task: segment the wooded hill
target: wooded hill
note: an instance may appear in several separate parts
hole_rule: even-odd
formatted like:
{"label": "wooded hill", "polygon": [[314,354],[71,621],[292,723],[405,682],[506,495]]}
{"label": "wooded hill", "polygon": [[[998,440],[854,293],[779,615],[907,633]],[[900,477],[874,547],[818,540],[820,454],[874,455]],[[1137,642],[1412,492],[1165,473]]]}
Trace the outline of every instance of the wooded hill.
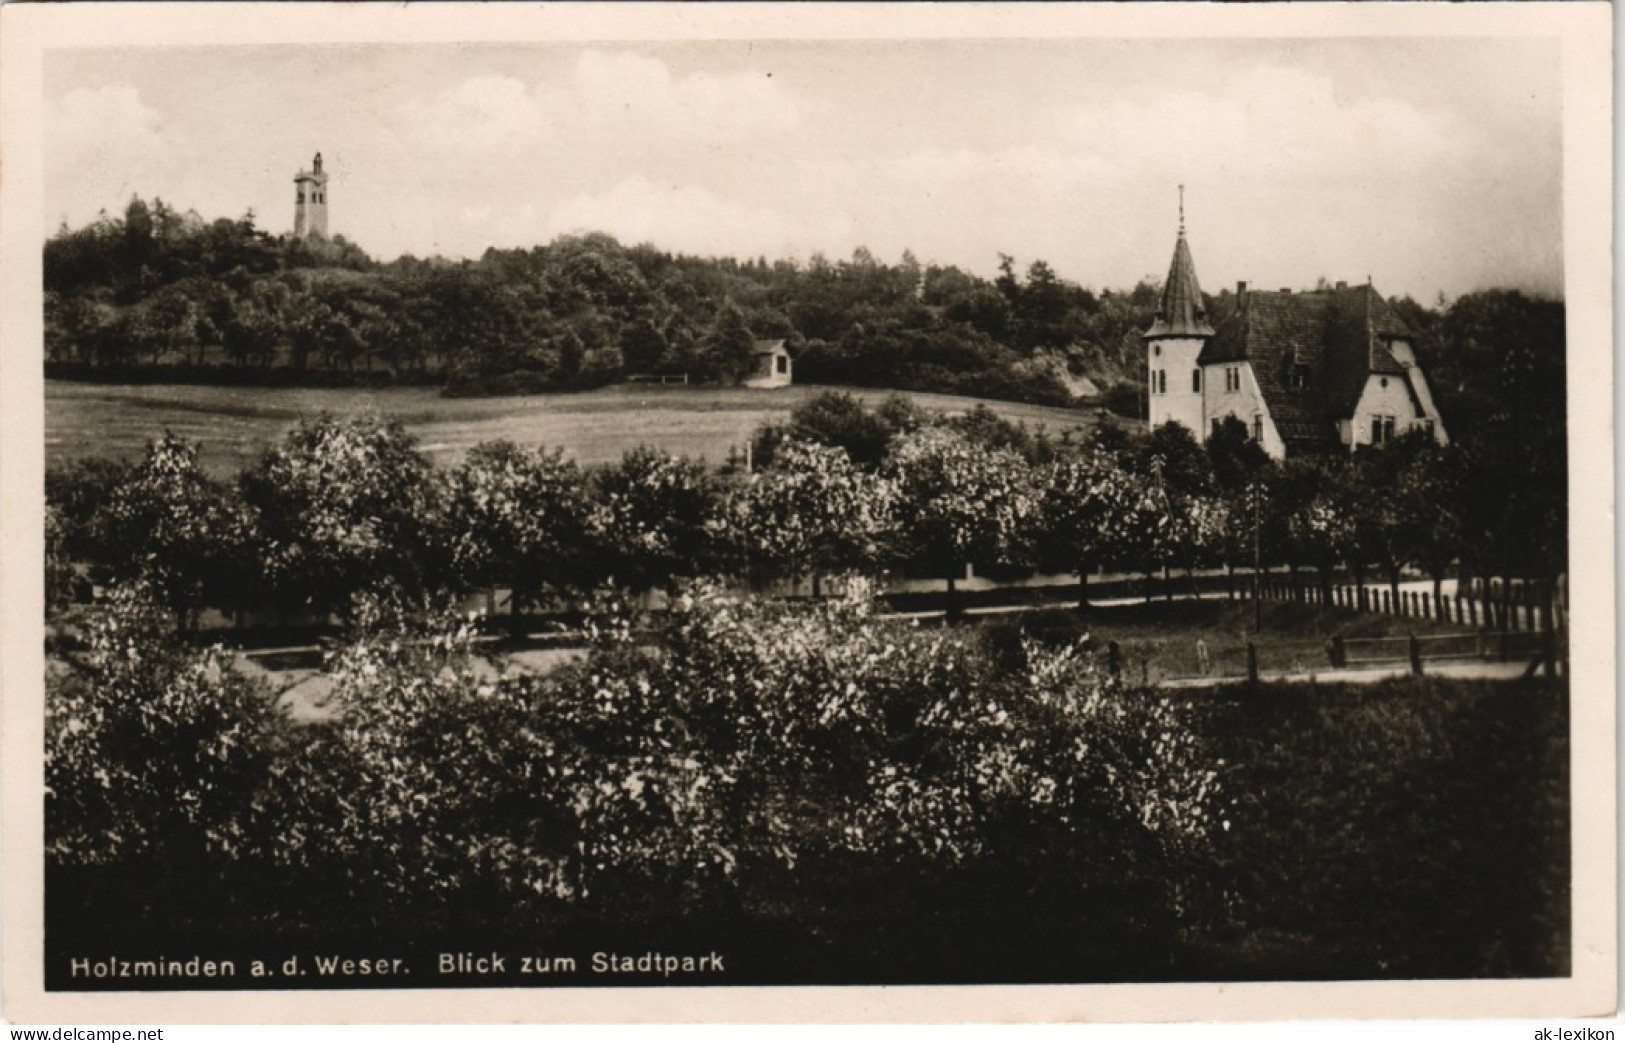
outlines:
{"label": "wooded hill", "polygon": [[[1144,279],[1128,291],[1092,290],[1063,279],[1048,263],[1001,256],[1000,275],[991,282],[957,268],[923,264],[910,253],[889,265],[862,248],[841,262],[814,255],[809,261],[688,257],[595,234],[565,236],[529,249],[489,250],[476,262],[406,256],[380,263],[341,236],[319,241],[272,235],[256,226],[254,215],[212,221],[135,197],[120,217],[106,215],[79,229],[61,228],[44,243],[46,362],[53,377],[283,384],[430,383],[464,394],[560,391],[598,386],[642,374],[686,374],[692,382],[734,382],[749,369],[752,340],[784,338],[796,355],[796,382],[941,392],[1060,406],[1076,401],[1063,376],[1088,378],[1105,404],[1128,416],[1144,415],[1144,330],[1151,322],[1160,288]],[[1418,352],[1434,383],[1450,431],[1513,408],[1562,410],[1563,306],[1491,290],[1434,310],[1405,297],[1390,301],[1419,335]]]}
{"label": "wooded hill", "polygon": [[258,230],[252,216],[211,222],[136,198],[121,218],[105,217],[81,229],[60,229],[45,245],[47,360],[64,375],[110,375],[114,370],[161,365],[211,371],[223,381],[254,373],[293,383],[375,379],[441,383],[461,393],[551,391],[604,385],[637,374],[687,374],[692,381],[735,381],[749,369],[752,340],[784,338],[797,354],[798,381],[958,392],[1045,404],[1065,404],[1073,398],[1052,367],[1070,356],[1074,370],[1115,377],[1133,368],[1138,332],[1155,300],[1153,287],[1104,298],[1059,280],[1046,263],[1034,262],[1021,280],[1010,262],[997,284],[952,268],[922,265],[911,256],[889,266],[860,248],[848,262],[689,258],[595,234],[563,237],[532,249],[489,250],[476,262],[405,257],[379,264],[344,238],[307,242]]}

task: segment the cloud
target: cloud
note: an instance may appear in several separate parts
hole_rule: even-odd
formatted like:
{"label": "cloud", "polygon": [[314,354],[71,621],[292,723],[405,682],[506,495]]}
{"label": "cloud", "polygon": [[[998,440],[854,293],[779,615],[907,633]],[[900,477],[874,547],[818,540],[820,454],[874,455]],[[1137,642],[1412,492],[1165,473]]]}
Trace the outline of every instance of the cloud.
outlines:
{"label": "cloud", "polygon": [[1405,169],[1430,163],[1460,146],[1460,125],[1438,113],[1392,97],[1339,98],[1332,78],[1301,68],[1263,66],[1247,70],[1201,91],[1178,91],[1079,109],[1069,122],[1075,143],[1104,158],[1119,157],[1131,164],[1186,165],[1240,169],[1277,178],[1332,177],[1369,169],[1377,157]]}
{"label": "cloud", "polygon": [[435,221],[436,249],[475,257],[487,247],[528,247],[567,234],[592,231],[609,233],[628,245],[647,241],[663,249],[702,255],[733,256],[804,256],[833,242],[847,242],[852,236],[851,220],[828,214],[813,214],[745,203],[697,185],[654,180],[637,173],[604,190],[573,194],[548,207],[529,202],[506,205],[479,203],[448,209]]}
{"label": "cloud", "polygon": [[477,170],[487,163],[514,163],[523,158],[590,166],[598,155],[672,156],[695,150],[710,151],[743,142],[762,143],[790,133],[800,123],[802,106],[766,74],[697,72],[676,77],[663,61],[634,53],[589,50],[582,53],[566,75],[553,82],[528,83],[513,76],[476,76],[443,90],[426,101],[404,102],[398,114],[405,136],[446,163],[454,161],[466,170]]}
{"label": "cloud", "polygon": [[743,256],[766,254],[771,256],[804,255],[828,242],[848,239],[852,233],[850,221],[841,216],[792,213],[769,207],[748,205],[716,194],[703,187],[658,182],[635,174],[604,192],[574,196],[552,210],[543,222],[547,235],[584,230],[604,230],[629,243],[648,241],[665,248],[705,254]]}
{"label": "cloud", "polygon": [[1387,292],[1553,283],[1561,275],[1561,136],[1554,58],[1466,49],[1452,66],[1432,43],[1396,54],[1387,44],[1331,48],[1332,61],[1294,46],[1227,52],[1159,45],[1134,51],[1135,77],[1119,63],[1080,61],[1076,78],[1057,80],[1044,48],[953,52],[783,48],[760,42],[745,48],[718,45],[460,50],[441,59],[380,50],[364,60],[251,59],[223,52],[192,59],[71,58],[57,77],[65,89],[47,115],[47,219],[81,223],[139,193],[217,216],[253,207],[272,231],[292,226],[291,172],[319,147],[334,174],[335,228],[382,258],[401,251],[477,256],[488,246],[531,246],[559,233],[594,228],[690,253],[847,256],[859,244],[890,260],[908,248],[921,258],[991,274],[1001,253],[1048,260],[1065,277],[1099,287],[1164,273],[1176,223],[1176,185],[1185,183],[1190,232],[1204,284],[1299,285],[1371,274]]}
{"label": "cloud", "polygon": [[426,102],[411,101],[402,106],[403,121],[417,139],[436,146],[441,153],[464,153],[475,162],[492,154],[509,155],[530,148],[546,135],[549,126],[547,107],[520,79],[504,76],[474,77],[448,89]]}
{"label": "cloud", "polygon": [[675,72],[662,60],[635,52],[588,49],[551,76],[486,75],[465,79],[426,96],[401,102],[394,114],[398,139],[406,143],[420,195],[456,205],[433,207],[434,249],[476,255],[488,246],[531,245],[559,232],[595,227],[632,240],[649,239],[671,249],[698,252],[780,252],[788,243],[805,244],[838,224],[818,215],[793,217],[739,175],[757,154],[773,168],[802,119],[803,105],[763,72]]}
{"label": "cloud", "polygon": [[565,93],[584,122],[604,133],[633,130],[654,134],[661,140],[681,139],[719,143],[751,140],[791,130],[801,121],[801,105],[765,72],[718,73],[698,72],[675,78],[663,61],[634,53],[588,50],[578,58]]}
{"label": "cloud", "polygon": [[63,216],[75,223],[90,219],[102,207],[121,204],[134,193],[149,197],[179,185],[190,154],[183,142],[167,139],[163,115],[144,102],[135,86],[111,85],[92,89],[73,89],[50,107],[46,152],[47,212],[51,221]]}
{"label": "cloud", "polygon": [[78,89],[68,92],[55,107],[53,140],[66,151],[111,141],[130,139],[155,140],[162,120],[158,112],[143,102],[136,88],[125,85],[114,85],[93,89]]}

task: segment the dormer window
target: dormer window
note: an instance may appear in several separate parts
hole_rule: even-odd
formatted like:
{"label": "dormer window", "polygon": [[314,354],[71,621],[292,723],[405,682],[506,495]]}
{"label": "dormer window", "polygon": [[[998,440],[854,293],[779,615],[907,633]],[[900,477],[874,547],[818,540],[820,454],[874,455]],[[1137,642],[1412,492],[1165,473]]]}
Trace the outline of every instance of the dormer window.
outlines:
{"label": "dormer window", "polygon": [[1310,385],[1310,372],[1309,367],[1301,364],[1295,364],[1289,369],[1288,380],[1289,387],[1295,390],[1307,390]]}

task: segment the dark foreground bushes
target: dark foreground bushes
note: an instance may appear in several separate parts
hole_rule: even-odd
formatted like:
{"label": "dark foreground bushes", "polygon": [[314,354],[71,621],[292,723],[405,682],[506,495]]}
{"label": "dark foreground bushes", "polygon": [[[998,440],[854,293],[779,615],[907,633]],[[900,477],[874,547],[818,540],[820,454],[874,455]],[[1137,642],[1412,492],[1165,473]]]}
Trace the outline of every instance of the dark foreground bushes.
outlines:
{"label": "dark foreground bushes", "polygon": [[1268,686],[1251,695],[1239,690],[1201,705],[1195,725],[1218,758],[1225,791],[1236,801],[1231,827],[1215,850],[1231,916],[1227,927],[1201,942],[1199,962],[1222,960],[1237,977],[1298,978],[1567,975],[1570,919],[1568,692],[1562,682],[1471,682],[1434,678],[1350,686]]}
{"label": "dark foreground bushes", "polygon": [[[363,601],[351,639],[328,660],[336,718],[300,728],[242,699],[246,684],[213,653],[146,652],[166,645],[160,614],[133,592],[103,606],[82,654],[50,682],[52,912],[66,937],[120,923],[162,932],[250,924],[279,936],[404,924],[509,930],[593,922],[625,925],[734,924],[825,939],[834,963],[870,974],[953,974],[953,960],[917,943],[927,923],[974,939],[986,934],[1013,959],[1040,936],[1091,951],[1101,973],[1125,952],[1166,954],[1215,827],[1215,772],[1171,705],[1121,691],[1075,651],[1032,648],[1020,674],[997,673],[973,631],[922,630],[876,619],[865,596],[805,608],[739,596],[703,584],[687,590],[653,642],[632,639],[631,618],[610,599],[591,616],[597,643],[587,660],[543,676],[505,675],[473,653],[470,621],[413,617],[386,598]],[[131,787],[127,779],[159,770],[201,778]],[[132,674],[124,652],[135,647],[144,666]]]}
{"label": "dark foreground bushes", "polygon": [[1567,939],[1566,776],[1562,697],[1550,688],[1398,684],[1358,690],[1284,689],[1172,699],[1118,687],[1075,648],[1027,643],[992,654],[974,628],[922,629],[876,619],[862,595],[817,607],[769,602],[702,585],[689,588],[653,638],[610,596],[589,616],[596,643],[588,659],[541,676],[510,673],[475,652],[469,620],[429,617],[382,597],[358,605],[352,637],[328,659],[335,718],[295,728],[222,656],[172,650],[161,615],[133,591],[103,606],[80,655],[54,669],[48,688],[48,964],[58,976],[68,955],[134,944],[278,952],[359,943],[431,954],[460,945],[718,945],[735,954],[731,981],[1060,981],[1275,977],[1459,976],[1563,973]]}

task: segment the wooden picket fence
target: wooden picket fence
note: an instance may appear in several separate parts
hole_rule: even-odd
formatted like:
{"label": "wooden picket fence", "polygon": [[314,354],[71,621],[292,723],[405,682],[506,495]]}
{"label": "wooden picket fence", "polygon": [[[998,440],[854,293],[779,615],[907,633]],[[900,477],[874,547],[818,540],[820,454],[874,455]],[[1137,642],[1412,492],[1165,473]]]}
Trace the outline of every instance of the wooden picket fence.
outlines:
{"label": "wooden picket fence", "polygon": [[1148,684],[1248,680],[1285,675],[1335,677],[1344,671],[1365,671],[1402,666],[1418,677],[1430,671],[1429,665],[1454,662],[1529,663],[1530,674],[1557,654],[1549,633],[1527,631],[1499,633],[1479,630],[1459,633],[1358,638],[1335,636],[1327,641],[1275,640],[1266,635],[1248,641],[1197,643],[1193,654],[1161,647],[1154,666],[1145,650],[1127,655],[1124,668],[1130,677]]}
{"label": "wooden picket fence", "polygon": [[[1330,605],[1356,611],[1427,620],[1492,631],[1537,632],[1547,628],[1549,620],[1561,628],[1561,613],[1549,610],[1545,600],[1551,595],[1541,583],[1515,583],[1508,592],[1497,580],[1489,585],[1474,584],[1469,595],[1444,593],[1437,597],[1429,590],[1402,587],[1396,592],[1386,584],[1334,584],[1330,589]],[[1282,576],[1260,577],[1260,594],[1266,599],[1319,604],[1326,603],[1326,591],[1310,578],[1301,578],[1297,584]]]}

